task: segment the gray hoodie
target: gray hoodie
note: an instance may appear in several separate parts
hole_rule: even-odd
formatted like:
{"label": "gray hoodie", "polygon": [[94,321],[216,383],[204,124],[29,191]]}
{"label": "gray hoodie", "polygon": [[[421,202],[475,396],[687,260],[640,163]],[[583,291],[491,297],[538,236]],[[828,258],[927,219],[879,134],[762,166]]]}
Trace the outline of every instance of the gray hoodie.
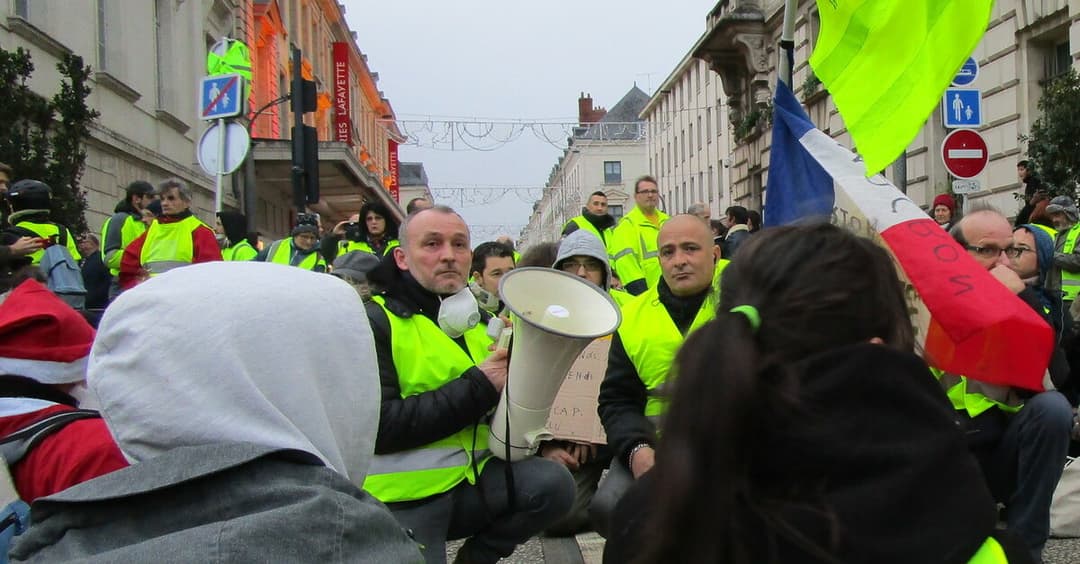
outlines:
{"label": "gray hoodie", "polygon": [[591,232],[583,230],[578,230],[571,233],[560,242],[556,261],[552,267],[557,269],[562,262],[573,256],[587,256],[595,258],[605,264],[605,270],[602,286],[604,290],[610,290],[611,277],[611,269],[604,243]]}

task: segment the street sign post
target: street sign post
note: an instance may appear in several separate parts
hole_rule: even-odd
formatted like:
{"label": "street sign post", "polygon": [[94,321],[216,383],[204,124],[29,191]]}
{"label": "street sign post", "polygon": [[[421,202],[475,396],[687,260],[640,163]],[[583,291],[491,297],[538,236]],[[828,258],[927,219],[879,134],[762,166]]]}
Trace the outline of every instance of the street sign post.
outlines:
{"label": "street sign post", "polygon": [[978,132],[966,129],[958,129],[948,134],[942,144],[941,153],[944,164],[949,173],[960,179],[969,179],[975,177],[984,170],[988,161],[988,148],[985,141]]}
{"label": "street sign post", "polygon": [[947,88],[942,100],[942,114],[945,128],[961,128],[978,127],[982,125],[981,104],[981,93],[978,89]]}
{"label": "street sign post", "polygon": [[952,80],[952,85],[959,87],[971,85],[977,78],[979,73],[979,65],[973,56],[968,58]]}

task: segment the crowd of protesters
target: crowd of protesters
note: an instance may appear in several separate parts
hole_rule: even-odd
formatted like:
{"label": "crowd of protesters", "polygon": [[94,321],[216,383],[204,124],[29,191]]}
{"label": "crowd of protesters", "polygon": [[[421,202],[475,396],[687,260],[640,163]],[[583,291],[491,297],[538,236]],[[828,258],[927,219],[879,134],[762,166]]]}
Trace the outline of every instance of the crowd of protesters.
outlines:
{"label": "crowd of protesters", "polygon": [[[963,251],[1046,320],[1057,336],[1052,358],[1028,360],[1047,368],[1047,392],[990,385],[930,366],[919,355],[905,292],[889,254],[873,242],[823,222],[763,229],[760,213],[733,205],[716,221],[703,203],[671,217],[661,209],[657,181],[647,175],[634,182],[634,207],[618,220],[608,213],[606,193],[593,192],[555,240],[517,251],[509,239],[475,242],[460,214],[421,198],[408,203],[404,220],[374,201],[326,231],[315,214],[300,214],[289,236],[263,245],[238,212],[219,212],[213,228],[191,213],[191,190],[180,180],[133,182],[100,233],[77,236],[49,219],[49,186],[30,179],[2,185],[6,201],[0,317],[0,441],[15,497],[4,500],[19,533],[10,544],[13,561],[229,561],[446,562],[446,541],[466,538],[454,562],[496,562],[537,534],[563,536],[594,529],[607,538],[604,562],[1039,562],[1049,534],[1050,507],[1074,431],[1078,391],[1069,367],[1080,363],[1074,308],[1080,288],[1080,211],[1068,196],[1037,201],[1039,188],[1027,195],[1025,220],[1015,225],[993,208],[969,206],[962,218],[955,198],[939,194],[929,212]],[[490,420],[510,377],[507,350],[497,347],[489,325],[511,325],[514,309],[499,292],[501,279],[519,267],[546,268],[576,277],[620,310],[595,405],[606,441],[551,440],[540,443],[535,456],[513,462],[493,456],[487,445]],[[82,299],[60,284],[67,262],[78,263]]]}

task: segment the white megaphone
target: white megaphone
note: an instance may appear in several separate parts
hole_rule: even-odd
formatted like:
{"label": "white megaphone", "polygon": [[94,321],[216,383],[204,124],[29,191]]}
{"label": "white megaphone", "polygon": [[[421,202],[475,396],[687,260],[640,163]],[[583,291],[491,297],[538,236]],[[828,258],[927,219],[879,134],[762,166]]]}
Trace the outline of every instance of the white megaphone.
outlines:
{"label": "white megaphone", "polygon": [[499,288],[502,299],[513,315],[513,346],[506,385],[490,426],[489,448],[496,457],[512,461],[522,460],[534,454],[540,442],[553,438],[546,425],[551,407],[568,371],[587,345],[597,338],[612,334],[620,327],[621,315],[619,309],[607,292],[580,277],[553,269],[528,267],[511,270],[501,279]]}

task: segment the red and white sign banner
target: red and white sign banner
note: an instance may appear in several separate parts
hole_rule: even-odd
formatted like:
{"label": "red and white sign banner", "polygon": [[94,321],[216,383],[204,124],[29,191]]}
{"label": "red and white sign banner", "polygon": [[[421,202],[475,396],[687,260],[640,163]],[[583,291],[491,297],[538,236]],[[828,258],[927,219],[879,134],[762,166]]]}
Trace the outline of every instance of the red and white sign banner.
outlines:
{"label": "red and white sign banner", "polygon": [[334,42],[332,51],[334,80],[333,78],[333,87],[335,117],[334,124],[334,140],[352,145],[351,124],[349,55],[349,44],[344,42]]}
{"label": "red and white sign banner", "polygon": [[390,183],[388,189],[392,197],[395,201],[400,202],[399,177],[399,168],[398,143],[392,139],[388,139],[388,146],[389,165],[390,179]]}
{"label": "red and white sign banner", "polygon": [[978,132],[968,129],[958,129],[948,134],[942,144],[942,158],[947,170],[955,177],[963,179],[969,179],[975,177],[984,170],[988,162],[988,148],[985,141]]}

